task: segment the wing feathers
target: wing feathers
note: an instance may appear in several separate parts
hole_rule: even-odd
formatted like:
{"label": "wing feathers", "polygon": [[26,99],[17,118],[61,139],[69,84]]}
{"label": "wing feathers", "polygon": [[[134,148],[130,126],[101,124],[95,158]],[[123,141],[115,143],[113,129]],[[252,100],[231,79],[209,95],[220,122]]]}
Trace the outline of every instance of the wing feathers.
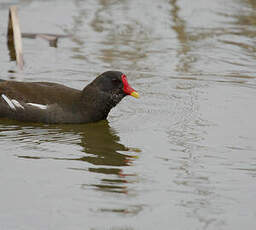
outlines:
{"label": "wing feathers", "polygon": [[[6,95],[2,94],[1,96],[8,105],[12,110],[16,110],[16,108],[20,108],[24,110],[25,109],[23,105],[19,104],[21,103],[14,99],[9,99]],[[34,103],[25,103],[28,105],[36,107],[40,109],[47,109],[47,107],[49,106],[40,104]]]}

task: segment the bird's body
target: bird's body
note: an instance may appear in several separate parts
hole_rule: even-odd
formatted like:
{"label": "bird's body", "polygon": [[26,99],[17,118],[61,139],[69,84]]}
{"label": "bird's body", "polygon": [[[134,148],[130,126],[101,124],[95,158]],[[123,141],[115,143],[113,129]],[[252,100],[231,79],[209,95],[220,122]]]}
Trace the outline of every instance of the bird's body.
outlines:
{"label": "bird's body", "polygon": [[82,90],[73,89],[60,84],[45,82],[24,82],[6,81],[0,82],[0,117],[6,117],[14,120],[35,122],[50,123],[85,123],[98,121],[107,118],[108,112],[128,94],[138,96],[135,90],[130,87],[126,79],[126,76],[120,72],[114,71],[108,71],[99,76]]}

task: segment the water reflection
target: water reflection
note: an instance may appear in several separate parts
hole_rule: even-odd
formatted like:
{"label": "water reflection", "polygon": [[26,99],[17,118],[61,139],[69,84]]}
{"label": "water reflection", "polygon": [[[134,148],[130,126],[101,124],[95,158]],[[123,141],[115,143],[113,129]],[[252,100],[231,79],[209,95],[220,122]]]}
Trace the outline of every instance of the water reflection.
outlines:
{"label": "water reflection", "polygon": [[13,46],[14,42],[13,44],[13,39],[8,39],[7,41],[7,45],[9,52],[10,61],[16,61],[16,57],[14,45]]}
{"label": "water reflection", "polygon": [[[75,170],[86,173],[90,172],[104,174],[106,176],[101,179],[100,183],[87,184],[83,184],[82,188],[88,188],[88,186],[95,188],[97,190],[113,192],[127,193],[127,188],[125,184],[128,183],[130,177],[136,175],[132,174],[126,174],[122,171],[124,166],[130,166],[136,157],[135,154],[141,150],[126,147],[126,146],[120,143],[120,138],[114,130],[110,127],[108,122],[104,121],[93,124],[73,125],[45,125],[23,124],[7,120],[1,120],[0,127],[0,139],[4,139],[8,136],[9,140],[16,141],[24,144],[25,149],[29,148],[29,145],[33,146],[32,148],[37,149],[37,145],[42,145],[52,143],[56,145],[56,148],[60,147],[60,148],[49,154],[49,150],[43,147],[38,150],[35,156],[34,150],[28,152],[32,154],[27,156],[27,151],[23,151],[21,147],[17,156],[24,159],[50,159],[57,160],[80,161],[85,163],[85,166],[81,167],[75,167],[76,164],[70,164],[69,170]],[[67,152],[67,148],[69,145],[79,145],[82,149],[78,154]],[[81,157],[81,152],[84,153]],[[74,146],[71,148],[75,150]]]}
{"label": "water reflection", "polygon": [[[82,134],[81,139],[81,146],[83,146],[83,151],[90,155],[80,158],[80,160],[86,161],[95,165],[121,166],[125,166],[129,165],[130,160],[130,156],[124,154],[120,152],[125,151],[129,151],[129,148],[125,147],[124,145],[119,143],[120,139],[114,131],[109,127],[108,122],[101,122],[97,125],[93,124],[86,125],[86,128]],[[81,131],[80,134],[81,136]]]}
{"label": "water reflection", "polygon": [[170,14],[171,12],[171,17],[174,25],[172,27],[176,34],[179,42],[179,47],[177,51],[177,56],[180,60],[177,65],[176,68],[177,72],[183,72],[187,73],[191,71],[191,65],[195,60],[191,52],[190,51],[191,49],[189,41],[189,36],[186,31],[186,21],[182,19],[179,14],[180,12],[180,8],[178,5],[177,0],[170,0],[170,4],[172,7]]}

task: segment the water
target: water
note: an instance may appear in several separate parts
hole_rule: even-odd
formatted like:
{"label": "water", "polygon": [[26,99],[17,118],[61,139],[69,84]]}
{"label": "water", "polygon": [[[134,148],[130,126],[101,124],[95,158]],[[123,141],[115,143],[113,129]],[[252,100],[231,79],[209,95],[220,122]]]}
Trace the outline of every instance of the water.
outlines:
{"label": "water", "polygon": [[[106,1],[84,1],[80,0],[64,1],[1,1],[0,3],[1,39],[0,72],[1,78],[28,81],[53,81],[80,89],[100,73],[110,69],[120,70],[127,74],[130,84],[142,94],[139,100],[127,96],[110,114],[107,120],[95,124],[75,125],[51,125],[27,124],[1,119],[0,124],[0,230],[86,229],[95,230],[102,229],[121,230],[154,229],[250,229],[256,228],[256,157],[255,110],[256,86],[255,48],[256,24],[256,3],[249,0],[214,0]],[[22,31],[28,33],[39,32],[68,34],[72,37],[60,39],[56,49],[43,39],[23,39],[23,46],[26,65],[23,72],[17,71],[16,63],[10,61],[8,49],[5,45],[8,9],[11,4],[19,4],[19,15]]]}

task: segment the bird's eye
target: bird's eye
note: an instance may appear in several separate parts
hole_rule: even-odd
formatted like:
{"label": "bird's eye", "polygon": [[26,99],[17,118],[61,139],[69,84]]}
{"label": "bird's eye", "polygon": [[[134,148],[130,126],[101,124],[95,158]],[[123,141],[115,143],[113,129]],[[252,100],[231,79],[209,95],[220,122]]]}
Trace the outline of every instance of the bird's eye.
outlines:
{"label": "bird's eye", "polygon": [[113,79],[112,80],[113,84],[117,85],[120,84],[120,80],[115,78]]}

